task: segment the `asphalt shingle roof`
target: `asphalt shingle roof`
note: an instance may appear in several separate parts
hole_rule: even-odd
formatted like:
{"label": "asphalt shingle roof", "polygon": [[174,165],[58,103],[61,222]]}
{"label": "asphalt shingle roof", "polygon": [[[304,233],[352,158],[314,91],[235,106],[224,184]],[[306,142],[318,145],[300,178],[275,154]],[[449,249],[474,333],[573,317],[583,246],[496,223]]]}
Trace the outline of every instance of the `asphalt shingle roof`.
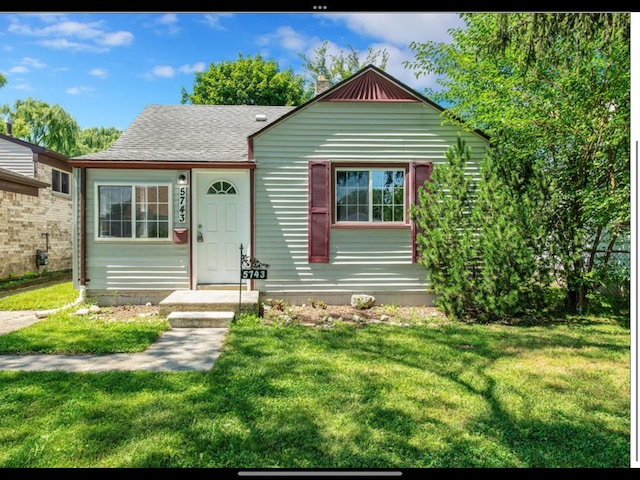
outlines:
{"label": "asphalt shingle roof", "polygon": [[[297,107],[242,105],[238,106],[222,105],[148,105],[109,149],[77,157],[73,159],[92,160],[154,161],[183,161],[190,162],[205,161],[233,162],[246,161],[248,152],[247,137],[291,111]],[[256,121],[256,115],[266,116],[266,121]]]}

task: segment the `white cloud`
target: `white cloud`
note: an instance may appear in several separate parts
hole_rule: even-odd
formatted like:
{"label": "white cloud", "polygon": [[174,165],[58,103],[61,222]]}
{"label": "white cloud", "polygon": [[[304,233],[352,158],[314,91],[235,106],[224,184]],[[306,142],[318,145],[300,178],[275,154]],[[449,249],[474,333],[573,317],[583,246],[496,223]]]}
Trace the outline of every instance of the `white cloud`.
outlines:
{"label": "white cloud", "polygon": [[134,36],[131,32],[125,31],[116,31],[118,32],[106,33],[95,41],[99,44],[109,46],[111,47],[116,46],[123,46],[130,45],[133,41]]}
{"label": "white cloud", "polygon": [[175,76],[176,72],[177,71],[173,68],[175,67],[167,66],[155,66],[152,70],[152,75],[155,77],[171,78]]}
{"label": "white cloud", "polygon": [[159,65],[154,67],[150,72],[143,74],[143,78],[150,80],[160,77],[161,78],[172,78],[179,74],[191,74],[195,72],[199,72],[205,70],[205,63],[199,62],[192,65],[185,64],[177,68],[167,65]]}
{"label": "white cloud", "polygon": [[29,57],[24,57],[21,62],[22,64],[27,65],[31,67],[38,68],[42,68],[46,67],[46,64],[40,60]]}
{"label": "white cloud", "polygon": [[23,59],[16,65],[9,70],[10,73],[26,73],[30,72],[32,68],[40,69],[48,66],[43,62],[37,59],[30,57],[23,57]]}
{"label": "white cloud", "polygon": [[[10,17],[9,33],[38,37],[43,39],[40,44],[46,47],[58,50],[69,50],[95,52],[104,52],[109,50],[103,47],[113,47],[130,45],[134,37],[130,31],[119,31],[111,32],[106,29],[103,21],[82,22],[76,21],[70,21],[59,15],[27,15],[19,18],[15,16]],[[41,28],[32,26],[25,21],[35,19],[43,22],[47,25]]]}
{"label": "white cloud", "polygon": [[41,36],[50,36],[52,35],[68,37],[74,37],[85,40],[97,38],[104,34],[100,28],[101,22],[82,23],[73,21],[64,21],[37,31],[37,34]]}
{"label": "white cloud", "polygon": [[73,95],[80,95],[85,93],[89,93],[95,91],[95,88],[91,87],[82,86],[78,87],[71,87],[66,89],[65,92],[66,93]]}
{"label": "white cloud", "polygon": [[284,26],[277,29],[275,33],[260,36],[257,40],[258,45],[263,46],[271,44],[275,42],[283,48],[290,51],[299,52],[305,49],[309,42],[309,40],[289,26]]}
{"label": "white cloud", "polygon": [[179,21],[178,16],[174,13],[167,13],[169,14],[164,14],[155,19],[151,24],[153,28],[154,32],[160,35],[166,35],[164,34],[174,35],[180,32]]}
{"label": "white cloud", "polygon": [[108,75],[108,71],[104,69],[100,68],[94,68],[89,71],[89,75],[102,78],[106,78]]}
{"label": "white cloud", "polygon": [[25,35],[41,37],[74,37],[86,40],[100,36],[102,32],[98,27],[100,27],[100,22],[95,22],[83,23],[71,21],[63,21],[41,28],[33,28],[25,23],[21,23],[18,19],[12,17],[8,32]]}
{"label": "white cloud", "polygon": [[31,29],[30,27],[24,24],[19,22],[15,17],[9,17],[10,24],[7,30],[10,33],[25,35],[36,35]]}
{"label": "white cloud", "polygon": [[33,16],[37,17],[42,21],[45,23],[54,23],[60,21],[60,20],[65,18],[65,14],[53,13],[45,13],[41,14],[33,14]]}
{"label": "white cloud", "polygon": [[66,39],[60,39],[48,40],[44,40],[38,43],[41,45],[55,50],[73,50],[77,51],[100,52],[105,52],[109,50],[103,47],[101,48],[88,44],[84,43],[72,42]]}
{"label": "white cloud", "polygon": [[179,67],[178,71],[181,73],[186,74],[190,74],[196,72],[201,72],[205,70],[205,63],[203,62],[199,62],[192,65],[188,65],[186,64],[180,67]]}
{"label": "white cloud", "polygon": [[233,14],[216,14],[218,15],[210,14],[205,14],[202,18],[201,22],[205,24],[209,28],[222,31],[228,30],[220,24],[220,20],[224,18],[228,18],[233,16]]}
{"label": "white cloud", "polygon": [[413,41],[422,42],[430,40],[440,42],[446,42],[451,40],[447,30],[453,27],[464,27],[464,23],[459,17],[457,13],[357,13],[355,14],[328,14],[326,17],[334,21],[343,23],[351,30],[359,34],[400,46],[406,46]]}
{"label": "white cloud", "polygon": [[28,91],[33,90],[33,89],[30,84],[26,83],[21,83],[23,84],[13,85],[7,85],[9,88],[17,90],[21,90]]}
{"label": "white cloud", "polygon": [[176,14],[174,13],[169,13],[161,16],[157,19],[157,23],[163,25],[171,25],[179,22]]}

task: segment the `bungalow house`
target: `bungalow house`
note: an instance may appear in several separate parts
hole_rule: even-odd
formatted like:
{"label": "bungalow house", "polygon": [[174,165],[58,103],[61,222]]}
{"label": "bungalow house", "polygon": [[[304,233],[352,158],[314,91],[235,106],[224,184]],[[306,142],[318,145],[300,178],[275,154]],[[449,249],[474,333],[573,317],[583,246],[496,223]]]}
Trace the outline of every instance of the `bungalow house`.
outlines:
{"label": "bungalow house", "polygon": [[305,303],[311,298],[330,304],[348,304],[353,293],[374,295],[379,303],[414,305],[431,304],[427,273],[418,260],[415,244],[416,229],[408,214],[418,190],[438,164],[446,161],[445,153],[460,133],[474,153],[469,172],[472,176],[489,142],[485,135],[442,124],[442,108],[371,64],[334,86],[316,89],[316,97],[297,107],[242,105],[148,105],[109,149],[71,159],[77,185],[74,224],[78,224],[74,282],[86,295],[104,304],[157,303],[173,291],[219,287],[258,291],[261,298],[282,299],[291,303]]}
{"label": "bungalow house", "polygon": [[7,134],[0,134],[0,259],[0,278],[11,276],[21,276],[29,273],[58,272],[72,270],[72,169],[68,162],[68,157],[34,144],[13,137],[8,123]]}

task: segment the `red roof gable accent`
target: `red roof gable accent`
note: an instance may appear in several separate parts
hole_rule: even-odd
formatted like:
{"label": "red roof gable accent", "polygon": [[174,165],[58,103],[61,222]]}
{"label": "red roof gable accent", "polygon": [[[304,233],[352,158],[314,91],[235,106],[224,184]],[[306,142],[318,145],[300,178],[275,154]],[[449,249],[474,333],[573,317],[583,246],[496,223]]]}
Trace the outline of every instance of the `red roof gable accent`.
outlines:
{"label": "red roof gable accent", "polygon": [[394,83],[384,78],[372,71],[368,71],[342,87],[337,89],[333,92],[328,94],[318,101],[411,101],[415,102],[419,100],[413,95]]}

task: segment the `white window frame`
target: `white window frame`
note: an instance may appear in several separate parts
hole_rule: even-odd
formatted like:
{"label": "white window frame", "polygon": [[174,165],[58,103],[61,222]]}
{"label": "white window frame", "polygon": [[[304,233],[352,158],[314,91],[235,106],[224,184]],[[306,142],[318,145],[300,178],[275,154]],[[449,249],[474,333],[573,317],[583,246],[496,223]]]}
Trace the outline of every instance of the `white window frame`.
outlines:
{"label": "white window frame", "polygon": [[[173,196],[173,185],[169,182],[158,183],[154,182],[100,182],[95,184],[95,188],[94,193],[95,197],[94,226],[95,230],[94,237],[96,241],[105,242],[113,241],[118,242],[168,242],[172,241],[174,219],[173,218],[174,199]],[[167,237],[137,237],[136,233],[135,190],[138,186],[139,188],[158,187],[166,187],[168,200]],[[100,236],[100,187],[116,187],[131,188],[132,207],[131,220],[131,237],[104,237]]]}
{"label": "white window frame", "polygon": [[[373,167],[364,165],[362,166],[352,166],[346,167],[336,166],[335,169],[331,187],[333,192],[333,200],[335,220],[335,225],[347,224],[370,225],[406,225],[408,221],[407,213],[408,197],[407,183],[408,179],[407,171],[404,165],[400,166],[395,166]],[[373,220],[373,172],[389,172],[387,171],[402,172],[403,176],[403,202],[402,204],[403,216],[402,220]],[[364,171],[368,172],[368,203],[367,207],[368,211],[368,220],[338,220],[338,174],[344,172],[359,172]]]}
{"label": "white window frame", "polygon": [[[71,192],[71,179],[72,177],[70,173],[66,171],[52,167],[51,172],[51,191],[57,194],[61,195],[70,196]],[[60,188],[62,188],[62,175],[66,175],[67,179],[67,185],[69,191],[65,192],[61,190],[57,190],[54,186],[54,173],[59,173],[59,179],[58,183]]]}

